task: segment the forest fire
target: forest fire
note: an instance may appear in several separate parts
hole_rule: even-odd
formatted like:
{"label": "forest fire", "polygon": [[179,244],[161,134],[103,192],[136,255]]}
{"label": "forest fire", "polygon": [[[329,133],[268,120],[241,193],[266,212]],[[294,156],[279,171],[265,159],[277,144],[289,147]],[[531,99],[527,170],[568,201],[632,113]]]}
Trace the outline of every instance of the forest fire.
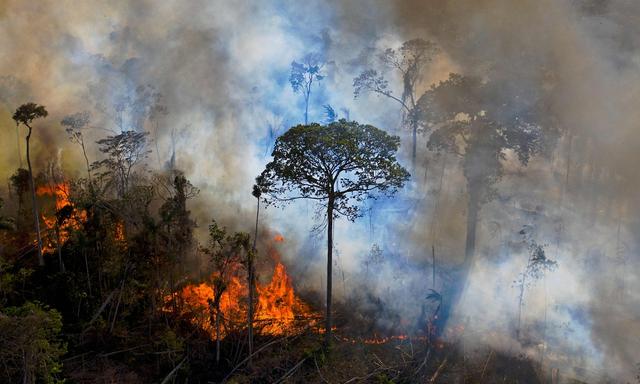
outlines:
{"label": "forest fire", "polygon": [[[305,324],[314,323],[317,316],[306,303],[296,296],[291,279],[287,273],[286,268],[280,261],[276,261],[272,277],[269,283],[263,284],[257,281],[255,289],[257,298],[254,319],[254,326],[258,333],[266,335],[280,335],[288,333],[294,333],[300,329],[300,321],[306,320]],[[220,337],[223,338],[231,332],[241,330],[246,326],[248,306],[248,285],[244,278],[238,276],[242,274],[237,270],[227,284],[225,290],[220,298],[221,320],[221,328]],[[198,284],[192,284],[185,287],[174,297],[183,303],[183,314],[190,314],[193,323],[210,333],[215,339],[215,312],[212,306],[215,295],[215,285],[210,282],[206,282]],[[211,281],[218,277],[214,274]]]}
{"label": "forest fire", "polygon": [[43,252],[53,252],[58,245],[62,245],[68,240],[71,230],[76,230],[80,228],[80,223],[86,219],[86,212],[76,210],[73,206],[69,199],[69,188],[68,184],[63,182],[53,185],[45,185],[37,187],[36,194],[41,197],[49,196],[55,198],[55,211],[50,214],[41,213],[41,219],[46,229],[46,234],[43,240]]}

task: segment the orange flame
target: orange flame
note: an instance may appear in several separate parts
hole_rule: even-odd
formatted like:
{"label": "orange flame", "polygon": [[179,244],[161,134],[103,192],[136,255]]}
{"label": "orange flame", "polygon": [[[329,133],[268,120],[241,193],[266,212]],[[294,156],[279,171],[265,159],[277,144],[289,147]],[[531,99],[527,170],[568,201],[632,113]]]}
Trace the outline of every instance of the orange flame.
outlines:
{"label": "orange flame", "polygon": [[55,197],[55,212],[50,215],[40,214],[46,230],[43,239],[43,252],[53,252],[58,243],[63,244],[67,241],[72,230],[76,230],[80,228],[81,223],[86,219],[86,212],[77,210],[73,207],[70,217],[58,226],[57,219],[55,213],[68,206],[74,207],[69,198],[69,186],[65,183],[61,183],[54,185],[49,185],[39,186],[36,191],[37,196],[50,196]]}
{"label": "orange flame", "polygon": [[278,262],[275,267],[272,279],[268,285],[264,286],[257,284],[256,289],[258,296],[258,303],[255,318],[257,322],[263,322],[266,324],[262,330],[263,333],[275,335],[282,334],[295,327],[296,314],[305,315],[311,314],[310,308],[301,300],[295,296],[294,290],[290,279],[286,272],[286,268],[282,263]]}
{"label": "orange flame", "polygon": [[[286,267],[278,261],[275,266],[271,281],[267,284],[256,283],[257,302],[255,307],[254,326],[257,332],[267,335],[279,335],[296,332],[299,328],[298,320],[317,316],[313,313],[309,306],[296,296],[291,280],[286,271]],[[210,304],[214,298],[214,287],[210,282],[187,285],[172,298],[181,300],[183,304],[182,313],[190,317],[190,321],[194,324],[208,332],[215,338],[215,311]],[[231,278],[220,298],[221,322],[221,333],[219,337],[223,338],[231,331],[243,329],[246,325],[248,308],[248,283],[235,274]],[[211,280],[217,277],[215,273]],[[310,319],[307,323],[314,322]]]}

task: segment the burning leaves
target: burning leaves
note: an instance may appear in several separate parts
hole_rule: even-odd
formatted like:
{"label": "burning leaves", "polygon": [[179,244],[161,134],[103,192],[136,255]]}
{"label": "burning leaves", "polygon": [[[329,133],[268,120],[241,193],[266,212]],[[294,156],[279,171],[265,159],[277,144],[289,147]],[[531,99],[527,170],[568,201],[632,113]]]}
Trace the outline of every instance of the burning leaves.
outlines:
{"label": "burning leaves", "polygon": [[[266,284],[257,283],[256,289],[258,296],[255,312],[255,326],[259,333],[270,335],[279,335],[297,332],[300,324],[297,319],[316,317],[309,306],[296,296],[291,280],[286,271],[286,267],[278,261],[275,266],[271,281]],[[235,270],[220,298],[221,326],[220,338],[224,338],[230,332],[242,330],[246,324],[248,305],[248,287],[246,281],[240,277],[240,270]],[[215,339],[215,312],[210,310],[210,304],[214,299],[214,285],[210,282],[188,285],[174,295],[174,299],[182,303],[182,315],[189,316],[192,323],[211,334]],[[214,274],[210,280],[214,280],[218,277]]]}
{"label": "burning leaves", "polygon": [[40,198],[47,197],[55,198],[54,213],[50,214],[41,214],[41,219],[45,227],[45,232],[43,238],[43,252],[48,253],[52,253],[57,247],[61,247],[69,238],[71,231],[80,229],[81,223],[86,220],[86,212],[75,208],[69,199],[69,185],[65,182],[52,185],[44,185],[37,188],[36,193]]}

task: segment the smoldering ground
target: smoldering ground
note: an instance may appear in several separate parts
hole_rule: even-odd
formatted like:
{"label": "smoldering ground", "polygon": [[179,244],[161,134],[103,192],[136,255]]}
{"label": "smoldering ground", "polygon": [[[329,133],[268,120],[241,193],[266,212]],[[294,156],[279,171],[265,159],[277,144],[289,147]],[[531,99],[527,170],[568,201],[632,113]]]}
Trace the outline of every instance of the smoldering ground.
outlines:
{"label": "smoldering ground", "polygon": [[[233,228],[250,230],[255,200],[250,193],[253,180],[267,161],[273,137],[302,120],[302,100],[288,84],[290,62],[316,51],[324,58],[326,78],[312,92],[310,120],[324,119],[323,105],[331,104],[341,116],[369,123],[403,136],[402,162],[409,164],[409,134],[400,127],[401,109],[383,97],[368,96],[354,100],[352,81],[364,67],[381,67],[374,52],[417,37],[433,40],[441,50],[420,81],[420,92],[454,72],[479,76],[500,84],[500,100],[515,100],[509,113],[516,114],[533,99],[543,98],[561,134],[550,154],[523,167],[507,156],[506,173],[498,185],[499,196],[481,209],[476,263],[463,302],[451,324],[464,323],[467,337],[482,340],[511,352],[546,353],[550,364],[566,362],[618,378],[630,377],[639,358],[634,352],[640,347],[637,240],[638,94],[640,90],[637,17],[640,6],[627,0],[541,1],[439,1],[273,2],[139,2],[77,3],[4,1],[1,6],[0,62],[3,138],[0,159],[2,177],[7,179],[20,164],[11,112],[22,102],[33,101],[46,105],[51,116],[38,122],[33,140],[36,168],[42,170],[49,159],[57,158],[70,177],[83,174],[81,154],[68,140],[58,122],[67,114],[89,110],[94,128],[87,132],[91,160],[100,159],[94,141],[118,129],[115,104],[136,99],[142,86],[168,109],[143,124],[153,140],[149,166],[161,170],[175,149],[175,163],[202,192],[190,207],[203,229],[212,217]],[[381,304],[387,310],[376,319],[379,325],[408,327],[419,316],[429,287],[433,246],[438,274],[433,288],[439,289],[446,281],[446,269],[461,261],[464,253],[466,186],[457,158],[426,153],[424,135],[413,181],[398,198],[367,203],[364,217],[354,224],[339,220],[336,232],[336,273],[342,274],[334,290],[341,301],[356,297],[363,308]],[[288,238],[282,250],[300,288],[323,292],[324,259],[322,234],[308,234],[316,223],[313,205],[301,203],[282,210],[268,209],[261,218],[264,227],[283,233]],[[523,323],[537,345],[522,345],[513,338],[518,293],[513,283],[526,266],[527,251],[519,232],[525,225],[559,267],[526,290]],[[121,124],[132,126],[139,111],[127,110]],[[387,74],[395,94],[401,93],[398,76]]]}

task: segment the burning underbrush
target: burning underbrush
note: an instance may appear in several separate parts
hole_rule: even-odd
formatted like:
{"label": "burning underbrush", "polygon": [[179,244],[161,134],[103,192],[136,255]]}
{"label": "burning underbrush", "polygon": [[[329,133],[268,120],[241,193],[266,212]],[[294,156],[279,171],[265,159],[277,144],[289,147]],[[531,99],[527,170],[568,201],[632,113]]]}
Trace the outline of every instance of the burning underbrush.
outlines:
{"label": "burning underbrush", "polygon": [[43,238],[43,252],[53,253],[58,248],[62,246],[69,238],[71,232],[79,229],[83,222],[86,221],[86,212],[75,208],[70,200],[69,186],[66,182],[56,184],[44,185],[39,186],[36,191],[37,196],[42,200],[53,199],[54,203],[50,210],[46,205],[41,213],[41,221],[44,225]]}
{"label": "burning underbrush", "polygon": [[[224,291],[220,296],[220,318],[216,320],[216,311],[214,307],[214,302],[216,295],[216,286],[215,281],[218,277],[216,273],[212,274],[205,282],[187,285],[166,299],[167,308],[175,307],[182,318],[187,317],[191,323],[210,334],[213,340],[216,336],[215,323],[220,320],[220,339],[231,333],[243,331],[247,326],[249,297],[248,280],[244,271],[239,264],[224,287]],[[315,327],[320,319],[320,314],[316,312],[296,294],[291,278],[287,273],[285,265],[280,262],[276,253],[273,257],[275,263],[270,281],[266,283],[257,282],[255,286],[255,294],[253,324],[254,328],[258,334],[267,335],[275,335],[294,334],[310,327]]]}

